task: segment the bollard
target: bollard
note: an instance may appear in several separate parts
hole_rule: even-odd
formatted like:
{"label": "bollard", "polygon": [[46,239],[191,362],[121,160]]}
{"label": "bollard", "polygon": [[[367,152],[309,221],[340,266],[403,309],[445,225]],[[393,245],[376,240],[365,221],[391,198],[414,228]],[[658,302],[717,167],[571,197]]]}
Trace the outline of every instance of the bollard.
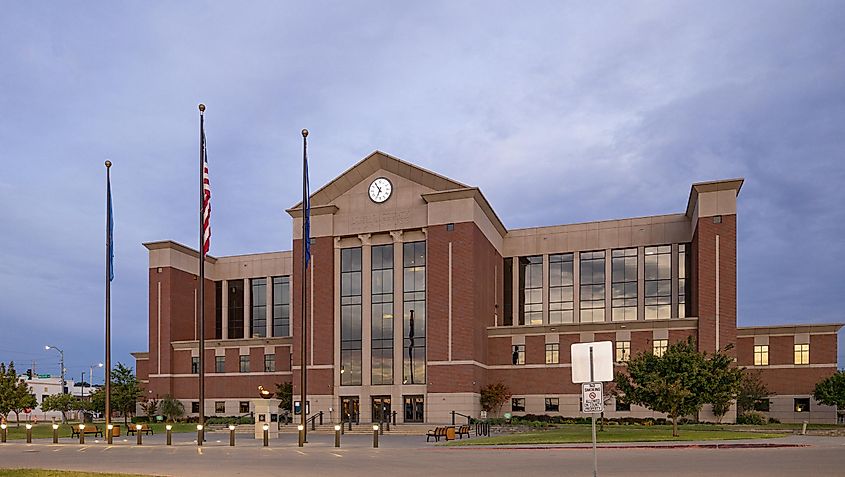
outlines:
{"label": "bollard", "polygon": [[391,423],[389,416],[388,417],[388,418],[385,424],[386,424],[387,430],[389,433],[390,429],[390,421]]}
{"label": "bollard", "polygon": [[348,430],[351,431],[352,431],[352,422],[351,417],[348,421]]}
{"label": "bollard", "polygon": [[373,447],[378,449],[379,445],[378,441],[379,439],[379,424],[375,424],[371,427],[373,427]]}
{"label": "bollard", "polygon": [[166,445],[171,447],[172,443],[172,425],[168,424],[166,426]]}
{"label": "bollard", "polygon": [[379,424],[379,434],[382,435],[384,434],[384,425],[382,421],[380,419]]}
{"label": "bollard", "polygon": [[235,445],[235,425],[231,424],[227,427],[229,427],[230,433],[230,441],[229,445],[232,447],[236,446]]}
{"label": "bollard", "polygon": [[397,413],[398,412],[394,411],[392,413],[392,423],[395,427],[396,423],[396,417]]}
{"label": "bollard", "polygon": [[27,423],[26,426],[26,443],[31,445],[32,441],[32,424]]}
{"label": "bollard", "polygon": [[342,426],[340,425],[336,425],[334,426],[335,432],[335,447],[338,448],[340,447],[340,438],[342,430]]}
{"label": "bollard", "polygon": [[112,446],[113,442],[113,435],[114,425],[110,424],[108,424],[107,429],[107,444]]}
{"label": "bollard", "polygon": [[84,444],[84,433],[85,425],[83,424],[79,424],[78,428],[79,430],[79,442],[80,444]]}
{"label": "bollard", "polygon": [[199,424],[197,426],[197,445],[201,447],[204,439],[203,426],[203,425]]}
{"label": "bollard", "polygon": [[344,435],[345,433],[345,427],[343,421],[341,421],[340,425],[341,435]]}
{"label": "bollard", "polygon": [[0,424],[0,443],[6,443],[7,439],[7,426],[5,423],[1,423],[3,424]]}
{"label": "bollard", "polygon": [[136,424],[136,445],[142,445],[142,431],[141,433],[142,425],[140,424]]}
{"label": "bollard", "polygon": [[807,427],[808,425],[808,421],[804,420],[803,423],[801,433],[801,435],[806,435]]}
{"label": "bollard", "polygon": [[304,443],[304,435],[303,437],[304,430],[304,426],[301,424],[297,426],[298,432],[298,447],[303,447]]}
{"label": "bollard", "polygon": [[263,428],[263,446],[268,448],[269,444],[269,426],[268,424],[264,424],[262,428]]}
{"label": "bollard", "polygon": [[58,430],[59,426],[58,424],[54,424],[52,425],[53,433],[53,444],[58,444]]}

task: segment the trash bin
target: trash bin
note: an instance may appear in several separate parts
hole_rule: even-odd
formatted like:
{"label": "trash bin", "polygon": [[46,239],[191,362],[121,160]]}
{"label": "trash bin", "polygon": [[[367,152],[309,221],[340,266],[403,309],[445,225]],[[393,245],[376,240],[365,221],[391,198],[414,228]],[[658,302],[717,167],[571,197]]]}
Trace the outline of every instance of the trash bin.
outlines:
{"label": "trash bin", "polygon": [[446,440],[454,440],[456,439],[455,434],[455,427],[453,426],[450,426],[446,427]]}
{"label": "trash bin", "polygon": [[120,425],[113,425],[112,434],[113,437],[120,437],[121,433],[121,429]]}

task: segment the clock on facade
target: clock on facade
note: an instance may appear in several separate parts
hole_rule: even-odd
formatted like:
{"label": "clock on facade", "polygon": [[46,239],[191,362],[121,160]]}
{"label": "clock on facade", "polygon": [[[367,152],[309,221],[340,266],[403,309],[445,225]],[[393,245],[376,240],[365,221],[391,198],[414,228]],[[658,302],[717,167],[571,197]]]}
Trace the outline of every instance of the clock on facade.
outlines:
{"label": "clock on facade", "polygon": [[392,184],[387,178],[381,177],[374,180],[369,187],[369,196],[372,201],[376,203],[383,203],[391,196],[392,190]]}

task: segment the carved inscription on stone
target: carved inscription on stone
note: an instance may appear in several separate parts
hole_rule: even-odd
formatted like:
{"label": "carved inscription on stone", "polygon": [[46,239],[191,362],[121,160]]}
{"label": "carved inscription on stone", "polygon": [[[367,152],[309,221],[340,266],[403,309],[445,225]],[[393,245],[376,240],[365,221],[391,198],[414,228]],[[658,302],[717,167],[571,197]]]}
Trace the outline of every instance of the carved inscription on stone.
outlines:
{"label": "carved inscription on stone", "polygon": [[379,214],[368,214],[353,216],[351,219],[351,227],[356,230],[400,229],[409,226],[411,218],[410,212],[406,211],[398,212],[386,212]]}

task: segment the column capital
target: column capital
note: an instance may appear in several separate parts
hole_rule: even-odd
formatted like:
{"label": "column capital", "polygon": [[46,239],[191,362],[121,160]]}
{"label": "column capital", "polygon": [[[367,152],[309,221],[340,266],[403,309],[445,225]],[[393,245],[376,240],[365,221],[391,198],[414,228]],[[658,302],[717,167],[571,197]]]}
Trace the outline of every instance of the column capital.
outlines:
{"label": "column capital", "polygon": [[402,242],[403,240],[403,233],[402,229],[397,231],[390,231],[390,234],[393,239],[394,242]]}
{"label": "column capital", "polygon": [[359,234],[358,237],[361,242],[361,244],[365,246],[369,246],[372,234]]}

